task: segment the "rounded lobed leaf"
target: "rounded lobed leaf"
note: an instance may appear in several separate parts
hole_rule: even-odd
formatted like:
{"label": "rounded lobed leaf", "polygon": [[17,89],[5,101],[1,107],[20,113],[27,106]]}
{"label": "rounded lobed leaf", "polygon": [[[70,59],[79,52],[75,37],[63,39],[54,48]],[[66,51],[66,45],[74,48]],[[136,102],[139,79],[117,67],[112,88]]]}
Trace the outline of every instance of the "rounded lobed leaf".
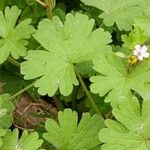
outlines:
{"label": "rounded lobed leaf", "polygon": [[13,58],[17,59],[21,56],[25,56],[27,53],[27,49],[26,47],[28,43],[27,39],[29,39],[34,31],[34,30],[33,26],[30,25],[31,21],[30,19],[27,19],[23,21],[17,25],[17,21],[21,12],[16,6],[14,6],[10,8],[8,7],[6,7],[4,15],[2,11],[0,13],[0,37],[2,37],[0,40],[0,64],[4,62],[9,56],[11,54]]}
{"label": "rounded lobed leaf", "polygon": [[92,82],[91,87],[92,94],[93,93],[98,93],[101,97],[107,94],[108,92],[108,94],[105,99],[106,102],[111,102],[112,107],[118,106],[122,101],[127,100],[132,96],[132,94],[131,90],[133,90],[146,99],[150,99],[150,91],[149,84],[146,84],[150,82],[150,61],[149,59],[141,63],[130,72],[128,72],[126,67],[122,60],[122,58],[118,57],[113,53],[110,53],[106,55],[102,55],[94,59],[93,64],[94,62],[94,70],[96,70],[99,74],[90,78],[91,82]]}
{"label": "rounded lobed leaf", "polygon": [[3,144],[0,148],[0,150],[39,150],[39,149],[43,142],[43,140],[39,139],[39,136],[37,132],[33,132],[29,134],[27,131],[24,131],[19,139],[19,133],[18,129],[16,129],[12,131],[8,130],[7,130],[6,134],[3,138]]}
{"label": "rounded lobed leaf", "polygon": [[23,78],[27,80],[39,78],[35,83],[35,87],[37,87],[39,94],[43,95],[47,94],[52,97],[59,88],[61,94],[65,96],[69,95],[73,89],[73,85],[78,85],[78,81],[75,74],[74,65],[75,64],[90,60],[94,57],[102,53],[105,53],[111,50],[111,47],[108,45],[111,41],[111,37],[109,32],[106,32],[102,29],[98,29],[93,31],[94,21],[93,19],[89,19],[86,15],[78,14],[78,12],[75,16],[71,14],[67,14],[65,23],[64,24],[60,21],[58,17],[54,17],[53,20],[45,19],[39,23],[38,29],[33,37],[46,49],[44,50],[29,51],[29,54],[25,57],[26,61],[21,64],[21,73],[26,76]]}
{"label": "rounded lobed leaf", "polygon": [[123,102],[117,107],[113,109],[113,113],[114,117],[118,120],[118,122],[113,120],[107,120],[106,119],[105,124],[107,128],[102,129],[99,134],[100,142],[101,140],[104,144],[102,146],[102,150],[112,150],[116,149],[123,150],[125,149],[130,150],[141,150],[141,149],[145,150],[149,150],[150,148],[150,140],[149,142],[150,135],[150,131],[149,133],[150,127],[149,125],[150,121],[150,101],[148,100],[144,100],[141,108],[138,99],[134,97],[129,100]]}
{"label": "rounded lobed leaf", "polygon": [[58,149],[76,150],[83,149],[91,149],[95,148],[100,145],[100,143],[98,139],[98,133],[100,130],[100,129],[104,127],[103,122],[98,115],[93,115],[95,116],[90,117],[90,114],[88,113],[83,114],[82,118],[78,125],[78,117],[77,113],[69,109],[65,109],[63,112],[59,112],[58,115],[58,123],[55,121],[51,119],[48,119],[45,125],[46,131],[48,132],[43,134],[44,139],[45,139]]}
{"label": "rounded lobed leaf", "polygon": [[101,18],[103,18],[103,21],[106,26],[112,26],[115,24],[116,24],[119,30],[126,30],[128,31],[132,29],[132,25],[134,24],[134,19],[142,14],[145,10],[146,9],[148,9],[150,5],[147,1],[135,0],[124,0],[126,1],[120,0],[85,0],[81,0],[84,4],[95,7],[103,11],[99,16]]}
{"label": "rounded lobed leaf", "polygon": [[3,94],[5,95],[0,95],[0,127],[3,128],[9,128],[12,124],[13,119],[12,114],[12,113],[14,110],[14,105],[10,102],[9,98],[9,94]]}

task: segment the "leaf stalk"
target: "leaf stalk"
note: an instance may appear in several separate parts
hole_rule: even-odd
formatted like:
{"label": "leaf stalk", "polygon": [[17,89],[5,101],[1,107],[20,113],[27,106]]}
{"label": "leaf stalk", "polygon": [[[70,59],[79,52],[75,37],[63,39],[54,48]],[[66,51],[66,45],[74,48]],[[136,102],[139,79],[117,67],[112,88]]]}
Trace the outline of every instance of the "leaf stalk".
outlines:
{"label": "leaf stalk", "polygon": [[56,0],[45,0],[47,12],[47,17],[50,19],[52,19],[53,16],[52,11],[56,4]]}
{"label": "leaf stalk", "polygon": [[96,105],[93,98],[92,97],[85,84],[78,70],[76,68],[76,74],[82,87],[86,94],[91,105],[97,114],[99,114],[101,118],[103,118],[101,113],[97,106]]}
{"label": "leaf stalk", "polygon": [[20,63],[16,61],[16,60],[10,57],[8,57],[8,62],[9,62],[17,67],[20,67]]}
{"label": "leaf stalk", "polygon": [[43,7],[47,7],[47,5],[43,2],[40,0],[36,0],[36,2],[37,2],[43,6]]}
{"label": "leaf stalk", "polygon": [[32,83],[26,87],[15,94],[10,97],[10,99],[13,99],[20,95],[32,87],[33,87],[33,86],[35,82]]}

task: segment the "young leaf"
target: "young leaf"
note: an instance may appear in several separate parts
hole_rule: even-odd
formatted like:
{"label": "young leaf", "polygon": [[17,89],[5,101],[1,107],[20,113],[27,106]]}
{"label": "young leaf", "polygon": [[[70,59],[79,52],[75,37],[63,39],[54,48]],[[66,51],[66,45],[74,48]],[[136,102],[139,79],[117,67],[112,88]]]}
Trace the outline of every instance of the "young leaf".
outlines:
{"label": "young leaf", "polygon": [[103,126],[103,122],[98,115],[93,115],[95,116],[90,117],[90,114],[88,113],[83,114],[82,118],[79,124],[77,124],[78,122],[78,117],[76,112],[72,112],[70,109],[65,109],[63,112],[59,112],[58,114],[58,118],[59,124],[57,124],[57,122],[51,119],[48,119],[45,126],[47,133],[44,133],[43,136],[46,140],[52,144],[57,148],[61,150],[89,150],[94,148],[98,146],[100,143],[98,140],[98,133]]}
{"label": "young leaf", "polygon": [[29,134],[27,131],[25,131],[23,132],[21,137],[19,139],[19,133],[18,129],[16,129],[12,131],[8,130],[6,134],[3,138],[3,145],[4,146],[0,147],[0,150],[39,150],[39,149],[43,142],[40,138],[39,140],[39,136],[37,132],[33,132]]}
{"label": "young leaf", "polygon": [[87,5],[95,7],[103,11],[103,12],[99,17],[104,19],[103,21],[105,25],[110,26],[112,26],[115,22],[120,31],[121,30],[129,30],[131,29],[134,22],[134,18],[135,18],[140,15],[144,11],[144,7],[143,3],[145,4],[146,2],[145,3],[138,0],[103,0],[80,0]]}
{"label": "young leaf", "polygon": [[103,96],[108,93],[108,94],[105,99],[106,102],[110,102],[113,107],[117,106],[119,103],[127,99],[131,96],[131,90],[133,90],[146,99],[150,99],[150,84],[147,83],[150,82],[150,60],[147,60],[141,63],[137,66],[132,71],[128,72],[126,66],[125,66],[120,58],[116,56],[112,53],[109,54],[107,54],[107,56],[102,55],[94,59],[94,69],[100,74],[96,76],[91,77],[90,80],[93,82],[91,86],[91,91],[94,93],[99,93],[101,97],[102,96]]}
{"label": "young leaf", "polygon": [[72,91],[74,85],[78,85],[78,81],[77,81],[73,64],[80,63],[84,61],[88,61],[101,53],[108,52],[111,48],[107,44],[111,42],[111,38],[110,34],[102,29],[98,29],[94,31],[92,31],[94,24],[94,19],[90,19],[86,15],[78,14],[74,16],[71,14],[67,14],[64,26],[58,17],[53,17],[53,21],[46,19],[40,22],[38,29],[34,37],[46,50],[29,51],[29,54],[25,57],[26,61],[21,64],[21,73],[26,76],[23,78],[27,80],[38,78],[34,86],[39,88],[38,90],[39,94],[44,95],[48,93],[49,96],[53,96],[59,87],[61,94],[65,96],[69,95]]}
{"label": "young leaf", "polygon": [[5,95],[0,95],[0,127],[3,128],[9,128],[11,125],[13,120],[12,115],[12,111],[13,113],[14,107],[12,103],[11,103],[9,99],[9,95],[7,94],[3,94]]}
{"label": "young leaf", "polygon": [[122,36],[122,41],[124,42],[123,46],[128,48],[132,50],[133,51],[135,47],[137,44],[137,43],[141,45],[143,45],[148,38],[148,36],[144,33],[145,32],[138,27],[135,27],[134,30],[132,30],[129,34],[129,36],[125,35]]}
{"label": "young leaf", "polygon": [[24,47],[28,44],[27,39],[29,39],[31,35],[34,31],[34,28],[30,25],[31,21],[30,19],[27,19],[16,25],[17,20],[21,12],[16,6],[11,7],[13,8],[6,7],[5,12],[5,14],[4,15],[1,11],[0,14],[0,38],[1,36],[0,43],[0,64],[4,62],[8,57],[11,54],[13,58],[18,59],[20,55],[21,56],[25,56],[27,52],[26,51],[26,47]]}
{"label": "young leaf", "polygon": [[149,133],[150,128],[149,123],[150,125],[150,101],[144,100],[141,108],[139,103],[137,99],[135,97],[131,99],[123,102],[120,106],[113,109],[113,114],[115,117],[119,122],[111,120],[106,120],[105,122],[105,126],[106,124],[107,128],[102,129],[99,134],[100,140],[105,144],[102,146],[102,150],[115,150],[113,149],[120,150],[149,150],[150,148],[150,140],[149,142],[150,136],[150,131]]}

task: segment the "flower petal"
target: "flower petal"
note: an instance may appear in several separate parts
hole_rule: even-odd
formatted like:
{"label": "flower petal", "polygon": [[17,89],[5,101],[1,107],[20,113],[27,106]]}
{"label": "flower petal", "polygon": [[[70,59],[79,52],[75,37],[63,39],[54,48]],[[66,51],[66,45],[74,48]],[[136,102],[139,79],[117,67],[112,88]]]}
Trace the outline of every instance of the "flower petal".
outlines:
{"label": "flower petal", "polygon": [[135,47],[136,50],[140,50],[141,49],[141,45],[137,44]]}
{"label": "flower petal", "polygon": [[139,55],[138,58],[138,60],[142,61],[143,60],[143,56],[141,55]]}
{"label": "flower petal", "polygon": [[146,46],[142,46],[141,49],[141,51],[146,52],[148,49],[148,47]]}
{"label": "flower petal", "polygon": [[150,54],[147,52],[146,52],[142,54],[143,57],[148,58],[149,58]]}
{"label": "flower petal", "polygon": [[136,56],[138,56],[138,51],[136,50],[134,50],[133,54]]}

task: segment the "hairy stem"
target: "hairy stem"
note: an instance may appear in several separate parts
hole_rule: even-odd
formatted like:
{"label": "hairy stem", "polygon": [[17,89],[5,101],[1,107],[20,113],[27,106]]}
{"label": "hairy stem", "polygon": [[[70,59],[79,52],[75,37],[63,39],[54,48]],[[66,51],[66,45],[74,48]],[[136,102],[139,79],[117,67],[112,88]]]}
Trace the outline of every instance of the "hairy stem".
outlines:
{"label": "hairy stem", "polygon": [[103,118],[101,113],[97,106],[96,105],[93,98],[92,97],[85,84],[78,70],[76,68],[76,74],[82,87],[86,94],[91,105],[97,114],[99,114],[101,118]]}
{"label": "hairy stem", "polygon": [[50,19],[52,19],[53,16],[52,11],[55,6],[56,2],[56,0],[45,0],[46,4],[47,13],[47,17]]}
{"label": "hairy stem", "polygon": [[10,97],[10,99],[13,99],[20,95],[32,87],[33,87],[33,86],[35,82],[32,83],[26,87],[15,94]]}
{"label": "hairy stem", "polygon": [[43,6],[46,7],[47,5],[43,2],[40,0],[36,0],[36,2],[37,2]]}

